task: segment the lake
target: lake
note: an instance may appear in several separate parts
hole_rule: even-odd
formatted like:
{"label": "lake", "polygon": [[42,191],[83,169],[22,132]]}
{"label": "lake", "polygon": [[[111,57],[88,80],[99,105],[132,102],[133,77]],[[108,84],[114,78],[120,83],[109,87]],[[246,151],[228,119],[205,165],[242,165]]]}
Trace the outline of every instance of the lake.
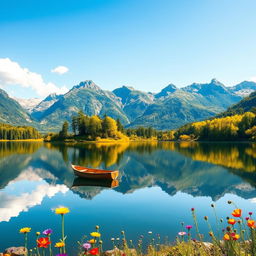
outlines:
{"label": "lake", "polygon": [[[120,231],[125,229],[127,239],[136,242],[142,234],[147,242],[150,238],[147,231],[153,231],[153,237],[160,233],[161,240],[174,240],[181,228],[180,222],[193,225],[191,210],[193,206],[196,210],[200,232],[205,235],[205,240],[209,239],[208,228],[203,218],[206,214],[214,227],[215,223],[214,212],[210,205],[215,204],[218,216],[224,218],[232,212],[234,206],[226,204],[228,200],[234,201],[245,213],[255,210],[256,196],[256,144],[250,143],[208,143],[186,142],[179,143],[169,142],[146,142],[112,145],[100,144],[69,145],[32,142],[0,142],[0,222],[1,238],[0,251],[10,246],[23,245],[23,235],[19,234],[19,228],[30,226],[32,230],[29,236],[30,246],[34,247],[35,232],[50,228],[54,230],[52,239],[56,241],[60,238],[60,216],[56,215],[52,210],[59,206],[65,206],[70,208],[70,213],[65,216],[67,240],[69,255],[74,255],[77,250],[77,243],[82,237],[95,230],[95,225],[99,225],[105,250],[111,248],[110,238],[121,237]],[[75,178],[70,163],[97,168],[110,169],[116,169],[120,170],[119,184],[113,184],[111,189],[111,183],[95,184]]]}

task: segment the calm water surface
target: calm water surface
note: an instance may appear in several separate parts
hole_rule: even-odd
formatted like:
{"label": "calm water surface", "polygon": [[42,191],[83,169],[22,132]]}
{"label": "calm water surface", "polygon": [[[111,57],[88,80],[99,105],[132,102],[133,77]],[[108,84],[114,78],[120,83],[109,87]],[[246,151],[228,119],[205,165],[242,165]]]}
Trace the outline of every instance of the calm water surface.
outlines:
{"label": "calm water surface", "polygon": [[[34,246],[34,233],[51,227],[54,231],[52,239],[56,241],[60,238],[60,216],[55,215],[52,209],[62,205],[70,208],[71,212],[66,215],[66,230],[70,255],[74,255],[77,248],[77,241],[94,230],[95,225],[100,225],[105,250],[111,247],[110,237],[120,237],[120,231],[125,230],[128,239],[136,241],[142,233],[149,240],[147,232],[152,231],[153,235],[159,233],[164,241],[167,237],[172,241],[180,230],[180,222],[184,221],[187,224],[193,224],[190,210],[192,206],[196,208],[200,225],[200,232],[205,234],[207,240],[208,228],[202,217],[206,215],[214,222],[214,214],[209,204],[215,203],[219,217],[226,217],[233,208],[225,202],[232,200],[246,212],[255,211],[256,193],[255,189],[256,181],[256,144],[243,143],[136,143],[117,145],[70,145],[16,142],[0,143],[0,222],[1,238],[0,251],[9,246],[23,245],[23,236],[18,233],[19,229],[26,226],[33,227],[30,236],[30,246]],[[71,162],[80,165],[108,169],[120,169],[119,186],[111,188],[111,184],[95,184],[75,178],[70,167]]]}

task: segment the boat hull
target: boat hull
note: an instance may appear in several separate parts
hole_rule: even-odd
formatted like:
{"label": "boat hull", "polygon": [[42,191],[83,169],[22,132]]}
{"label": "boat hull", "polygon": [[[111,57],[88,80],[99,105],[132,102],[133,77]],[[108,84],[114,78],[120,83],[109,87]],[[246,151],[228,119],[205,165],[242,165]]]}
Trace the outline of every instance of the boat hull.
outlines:
{"label": "boat hull", "polygon": [[111,180],[117,179],[118,175],[119,175],[119,171],[112,171],[104,170],[94,169],[78,166],[76,166],[72,165],[73,170],[75,175],[82,178],[93,179],[113,179]]}

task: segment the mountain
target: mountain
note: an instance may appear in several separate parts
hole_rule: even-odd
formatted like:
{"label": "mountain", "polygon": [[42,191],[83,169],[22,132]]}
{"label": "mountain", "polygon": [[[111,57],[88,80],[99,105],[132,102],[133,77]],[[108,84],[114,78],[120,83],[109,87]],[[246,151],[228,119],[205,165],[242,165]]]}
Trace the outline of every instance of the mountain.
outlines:
{"label": "mountain", "polygon": [[224,112],[218,115],[218,117],[223,116],[227,116],[237,114],[242,114],[242,113],[250,111],[255,113],[256,111],[256,91],[252,93],[247,97],[246,97],[237,103],[228,108],[227,111]]}
{"label": "mountain", "polygon": [[4,90],[0,89],[0,122],[15,125],[26,125],[31,124],[32,121],[28,113],[22,107],[18,102],[8,96],[8,95]]}
{"label": "mountain", "polygon": [[162,97],[166,97],[168,96],[177,90],[177,87],[175,85],[171,84],[169,84],[169,85],[160,91],[159,93],[155,94],[155,98],[157,98],[157,99]]}
{"label": "mountain", "polygon": [[226,87],[221,83],[215,79],[212,79],[210,83],[201,84],[195,83],[189,86],[182,88],[182,90],[190,93],[196,96],[197,96],[198,100],[202,105],[210,107],[217,107],[220,109],[216,111],[218,111],[222,109],[225,109],[236,102],[240,101],[241,100],[241,96],[237,95],[228,88],[230,87]]}
{"label": "mountain", "polygon": [[32,112],[32,116],[38,120],[41,124],[59,129],[65,120],[71,121],[72,116],[77,114],[78,111],[81,110],[87,115],[98,115],[102,117],[106,114],[115,119],[119,118],[121,122],[125,125],[129,123],[129,120],[126,115],[122,109],[122,104],[118,97],[114,93],[107,91],[103,90],[92,81],[89,80],[82,82],[75,86],[68,92],[64,95],[60,96],[49,108],[47,108],[40,112],[39,116],[37,112]]}
{"label": "mountain", "polygon": [[52,106],[52,105],[62,97],[62,95],[58,95],[55,93],[49,95],[42,101],[38,102],[38,103],[31,112],[32,117],[38,120],[39,119],[41,118],[45,110]]}
{"label": "mountain", "polygon": [[145,111],[154,101],[154,97],[152,93],[148,93],[136,90],[132,87],[123,86],[123,87],[115,89],[113,92],[115,95],[121,99],[123,110],[131,122],[137,118],[142,115]]}
{"label": "mountain", "polygon": [[179,89],[172,85],[169,85],[159,93],[155,95],[154,103],[150,105],[142,115],[128,125],[132,127],[139,126],[152,126],[158,129],[174,129],[187,123],[206,119],[215,115],[221,112],[231,105],[239,101],[242,97],[236,94],[231,91],[221,83],[214,78],[210,83],[202,84],[195,83],[189,86]]}
{"label": "mountain", "polygon": [[181,90],[177,90],[176,92],[162,100],[158,101],[153,104],[149,106],[142,116],[138,117],[135,121],[131,123],[130,127],[143,126],[151,126],[158,129],[174,129],[186,123],[191,122],[195,120],[202,120],[209,117],[214,115],[217,110],[213,107],[212,109],[199,103],[197,97],[189,93],[187,93]]}
{"label": "mountain", "polygon": [[[87,80],[76,85],[68,92],[64,95],[51,94],[38,104],[31,110],[31,106],[35,104],[35,100],[18,101],[22,102],[23,108],[16,101],[15,106],[20,106],[17,111],[12,107],[8,110],[12,119],[7,122],[14,125],[18,123],[23,124],[34,119],[34,126],[41,131],[58,131],[65,120],[71,121],[72,116],[81,110],[87,115],[98,115],[102,117],[106,114],[116,119],[119,118],[125,127],[151,126],[158,129],[174,129],[179,127],[186,123],[204,120],[223,112],[232,105],[240,101],[247,92],[256,89],[256,83],[245,81],[232,87],[228,87],[213,78],[209,83],[194,83],[188,86],[182,88],[178,88],[174,85],[170,84],[164,88],[158,93],[145,92],[137,90],[132,87],[124,86],[116,89],[111,92],[102,89],[91,80]],[[0,112],[2,116],[2,121],[6,120],[6,109]],[[8,104],[1,101],[6,107]],[[14,117],[18,113],[19,117]],[[24,118],[21,119],[22,114]]]}
{"label": "mountain", "polygon": [[37,98],[26,99],[18,98],[14,98],[16,97],[12,98],[17,101],[25,110],[27,110],[28,113],[31,113],[35,108],[41,101],[41,99]]}
{"label": "mountain", "polygon": [[243,97],[251,95],[249,94],[256,90],[256,83],[252,81],[244,81],[232,87],[229,87],[230,90],[236,94],[241,96]]}

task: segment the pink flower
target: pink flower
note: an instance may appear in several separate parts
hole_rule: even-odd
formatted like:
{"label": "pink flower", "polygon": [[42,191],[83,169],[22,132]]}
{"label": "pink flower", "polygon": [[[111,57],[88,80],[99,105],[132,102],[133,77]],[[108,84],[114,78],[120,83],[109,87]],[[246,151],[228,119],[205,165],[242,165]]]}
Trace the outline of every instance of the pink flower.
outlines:
{"label": "pink flower", "polygon": [[189,230],[192,229],[192,225],[187,225],[186,228],[187,229]]}
{"label": "pink flower", "polygon": [[178,235],[182,236],[186,235],[186,232],[179,232]]}
{"label": "pink flower", "polygon": [[251,212],[249,212],[250,217],[253,213]]}
{"label": "pink flower", "polygon": [[87,250],[91,248],[91,244],[89,243],[84,243],[83,246],[83,248]]}

